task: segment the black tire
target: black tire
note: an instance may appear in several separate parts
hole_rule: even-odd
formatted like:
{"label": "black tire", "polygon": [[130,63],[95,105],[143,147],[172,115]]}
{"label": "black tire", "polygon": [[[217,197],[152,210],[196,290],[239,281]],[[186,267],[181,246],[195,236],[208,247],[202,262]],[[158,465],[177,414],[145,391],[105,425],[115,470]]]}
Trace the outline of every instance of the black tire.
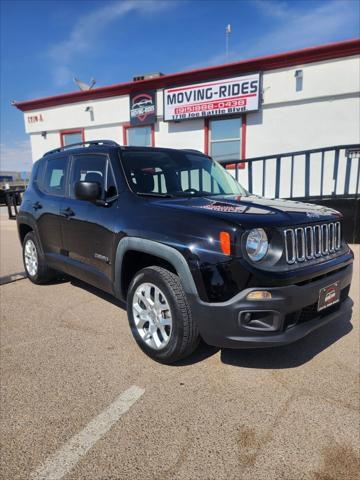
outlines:
{"label": "black tire", "polygon": [[[148,356],[161,363],[170,364],[175,362],[188,356],[197,348],[200,338],[197,325],[192,317],[190,308],[184,291],[179,278],[177,275],[161,267],[156,266],[152,266],[143,269],[137,273],[131,282],[128,290],[127,301],[127,310],[130,327],[133,335],[138,345]],[[149,346],[141,337],[136,327],[133,314],[133,299],[137,288],[144,283],[151,283],[160,289],[164,294],[169,305],[172,318],[172,327],[168,343],[162,348],[157,350]]]}
{"label": "black tire", "polygon": [[[56,272],[52,269],[48,267],[45,261],[44,257],[41,253],[41,249],[39,248],[39,244],[36,235],[32,232],[27,233],[24,239],[23,244],[23,259],[24,267],[27,277],[35,284],[43,284],[48,282],[52,280],[56,277]],[[26,246],[29,241],[35,246],[37,257],[37,268],[34,274],[28,270],[25,259],[25,252]]]}

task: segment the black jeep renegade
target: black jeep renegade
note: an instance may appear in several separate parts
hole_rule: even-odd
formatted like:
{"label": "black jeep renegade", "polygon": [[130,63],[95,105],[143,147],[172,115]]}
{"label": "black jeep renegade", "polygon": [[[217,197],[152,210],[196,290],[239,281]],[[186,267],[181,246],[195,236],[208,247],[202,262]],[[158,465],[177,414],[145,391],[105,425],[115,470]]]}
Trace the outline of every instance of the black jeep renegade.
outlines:
{"label": "black jeep renegade", "polygon": [[251,194],[241,187],[229,173],[209,157],[196,151],[158,148],[122,147],[111,141],[97,141],[58,149],[50,152],[34,164],[31,181],[25,193],[17,220],[26,272],[31,281],[39,284],[48,281],[61,271],[91,284],[126,302],[129,322],[135,340],[145,353],[162,363],[171,363],[190,354],[197,346],[200,338],[211,345],[234,348],[265,347],[287,344],[300,338],[351,309],[352,302],[348,297],[352,273],[353,254],[342,238],[340,213],[323,207],[289,201],[262,198]]}

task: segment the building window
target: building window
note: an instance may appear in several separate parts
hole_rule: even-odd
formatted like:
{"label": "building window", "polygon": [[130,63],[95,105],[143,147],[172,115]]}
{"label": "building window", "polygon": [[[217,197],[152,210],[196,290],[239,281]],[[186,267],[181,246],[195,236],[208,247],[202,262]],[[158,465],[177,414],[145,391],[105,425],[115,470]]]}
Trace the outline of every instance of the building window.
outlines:
{"label": "building window", "polygon": [[66,146],[71,144],[84,142],[84,132],[83,128],[78,130],[74,130],[64,131],[60,133],[61,141],[61,146]]}
{"label": "building window", "polygon": [[241,160],[241,145],[242,141],[241,137],[242,127],[242,120],[240,116],[236,118],[231,118],[211,120],[209,122],[209,153],[211,157],[220,162],[231,160]]}
{"label": "building window", "polygon": [[146,147],[150,146],[154,146],[154,126],[134,127],[124,126],[124,144],[132,146],[142,146]]}

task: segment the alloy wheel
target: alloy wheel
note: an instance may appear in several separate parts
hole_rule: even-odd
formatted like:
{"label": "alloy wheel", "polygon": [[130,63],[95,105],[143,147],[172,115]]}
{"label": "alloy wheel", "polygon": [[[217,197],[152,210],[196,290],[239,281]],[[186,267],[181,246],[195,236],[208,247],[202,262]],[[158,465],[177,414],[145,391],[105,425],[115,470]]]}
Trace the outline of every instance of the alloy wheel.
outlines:
{"label": "alloy wheel", "polygon": [[164,293],[156,285],[149,283],[143,283],[138,286],[133,297],[132,307],[135,326],[143,342],[153,349],[158,350],[163,349],[169,342],[172,330],[172,317],[170,307],[167,299]]}
{"label": "alloy wheel", "polygon": [[25,242],[24,253],[25,266],[28,274],[32,277],[33,277],[37,274],[38,268],[38,259],[37,250],[33,240],[29,239]]}

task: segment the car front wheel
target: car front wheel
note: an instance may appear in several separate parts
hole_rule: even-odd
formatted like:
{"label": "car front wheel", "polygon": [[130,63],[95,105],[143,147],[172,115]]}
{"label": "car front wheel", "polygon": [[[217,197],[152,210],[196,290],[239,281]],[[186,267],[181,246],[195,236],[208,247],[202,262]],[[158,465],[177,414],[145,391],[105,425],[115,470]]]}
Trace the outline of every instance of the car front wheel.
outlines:
{"label": "car front wheel", "polygon": [[194,351],[199,342],[199,335],[196,323],[192,317],[185,293],[182,287],[179,277],[175,274],[161,267],[154,266],[143,269],[137,273],[132,281],[128,291],[127,304],[128,318],[132,333],[140,348],[149,356],[159,362],[169,364],[186,357]]}

